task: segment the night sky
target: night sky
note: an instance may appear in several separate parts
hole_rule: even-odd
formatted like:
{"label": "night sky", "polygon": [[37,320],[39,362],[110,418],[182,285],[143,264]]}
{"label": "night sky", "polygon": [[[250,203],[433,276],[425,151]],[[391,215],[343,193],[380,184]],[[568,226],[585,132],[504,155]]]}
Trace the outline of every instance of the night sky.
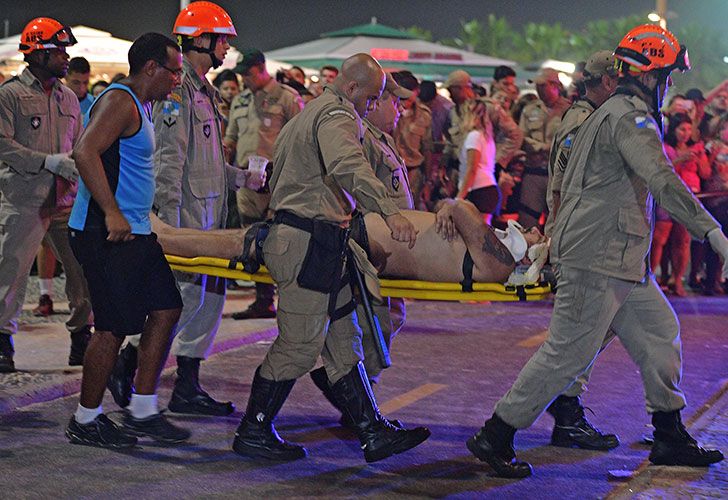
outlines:
{"label": "night sky", "polygon": [[[655,0],[588,0],[566,1],[544,0],[409,0],[218,0],[232,17],[239,35],[232,43],[237,47],[256,46],[265,51],[311,40],[321,33],[369,22],[373,15],[382,23],[395,27],[420,26],[433,32],[435,39],[457,36],[461,21],[476,18],[485,20],[490,13],[506,17],[516,29],[528,22],[560,22],[566,28],[577,30],[591,19],[617,17],[634,14],[645,14],[654,8]],[[179,0],[116,0],[112,1],[76,0],[0,0],[0,20],[9,19],[9,34],[17,34],[31,18],[44,15],[53,17],[68,25],[82,24],[107,31],[122,38],[132,39],[148,30],[169,34],[179,8]],[[696,22],[724,31],[728,14],[728,0],[668,0],[668,9],[678,15],[669,22],[676,26],[683,23]]]}

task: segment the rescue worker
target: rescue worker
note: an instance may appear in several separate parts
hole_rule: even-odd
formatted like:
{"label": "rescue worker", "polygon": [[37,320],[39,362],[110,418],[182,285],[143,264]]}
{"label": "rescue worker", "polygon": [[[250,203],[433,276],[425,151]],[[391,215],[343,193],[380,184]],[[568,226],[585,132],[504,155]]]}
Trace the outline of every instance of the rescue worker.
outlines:
{"label": "rescue worker", "polygon": [[[402,111],[402,102],[412,98],[415,94],[408,89],[399,86],[392,74],[388,74],[384,90],[375,109],[362,120],[365,127],[363,143],[364,153],[376,176],[386,188],[390,197],[401,210],[415,210],[405,162],[399,154],[395,141],[390,134],[395,130]],[[389,351],[393,339],[404,325],[406,316],[405,303],[403,298],[383,297],[383,303],[373,303],[373,309],[379,321],[384,342]],[[385,366],[379,356],[376,344],[375,333],[369,328],[362,305],[357,305],[357,317],[359,326],[362,330],[363,363],[371,385],[377,382]],[[332,404],[344,414],[344,409],[340,407],[331,391],[325,368],[321,367],[310,372],[312,380]],[[333,322],[328,329],[330,335],[341,322]],[[342,423],[348,426],[353,425],[342,416]],[[361,211],[366,214],[366,208]]]}
{"label": "rescue worker", "polygon": [[535,83],[539,99],[525,106],[521,115],[519,125],[524,134],[523,149],[526,154],[526,163],[520,193],[520,207],[518,213],[518,222],[526,228],[538,224],[541,216],[547,209],[546,199],[548,176],[548,165],[550,149],[554,134],[560,123],[562,116],[571,103],[562,95],[563,87],[556,70],[549,68],[543,68],[538,76],[528,82]]}
{"label": "rescue worker", "polygon": [[467,443],[468,449],[478,458],[489,463],[500,477],[525,477],[533,473],[528,463],[516,461],[513,440],[516,430],[530,426],[547,406],[591,366],[610,327],[641,369],[647,408],[656,431],[649,460],[656,465],[706,466],[724,459],[721,451],[702,449],[686,430],[679,415],[687,402],[678,385],[681,374],[681,345],[677,317],[654,279],[648,265],[655,201],[699,239],[707,238],[724,260],[723,275],[728,275],[728,241],[718,225],[677,176],[662,147],[660,107],[671,82],[672,70],[689,70],[687,51],[670,32],[656,25],[643,25],[630,30],[614,51],[620,76],[617,92],[588,117],[581,126],[573,146],[561,188],[561,205],[554,225],[551,250],[557,269],[558,288],[547,340],[524,367],[510,390],[496,405],[493,415]]}
{"label": "rescue worker", "polygon": [[[283,126],[302,110],[304,105],[300,95],[291,87],[277,81],[268,73],[263,53],[256,49],[243,50],[242,57],[234,71],[242,76],[246,88],[233,100],[224,142],[232,157],[233,151],[236,165],[244,169],[248,169],[248,160],[251,155],[259,155],[271,161],[273,154],[273,146]],[[242,187],[237,193],[237,207],[243,226],[266,220],[270,195],[268,188],[257,191]],[[246,310],[235,312],[232,316],[237,320],[275,317],[274,295],[275,287],[269,284],[256,283],[256,299]]]}
{"label": "rescue worker", "polygon": [[69,58],[65,48],[77,43],[70,28],[51,18],[40,17],[32,20],[23,28],[19,48],[28,66],[20,75],[9,80],[0,87],[0,190],[2,194],[0,209],[0,311],[0,372],[15,371],[12,335],[18,331],[18,318],[22,310],[28,277],[37,251],[45,235],[66,273],[66,288],[71,314],[66,324],[71,336],[71,350],[68,361],[71,366],[81,365],[93,323],[89,293],[82,271],[69,245],[67,231],[68,220],[77,189],[77,172],[74,160],[69,156],[83,129],[78,98],[61,80],[68,70]]}
{"label": "rescue worker", "polygon": [[[228,37],[236,37],[236,30],[228,13],[216,4],[204,1],[195,1],[178,13],[173,29],[183,53],[183,70],[181,84],[166,100],[154,103],[153,115],[156,146],[154,157],[155,182],[156,186],[154,208],[161,220],[172,226],[208,230],[225,228],[227,213],[228,189],[235,189],[244,184],[244,172],[227,165],[224,157],[221,133],[222,120],[217,105],[222,98],[205,76],[209,70],[220,66],[229,48]],[[201,388],[199,381],[200,364],[207,356],[219,327],[225,300],[225,278],[189,273],[175,272],[184,305],[171,353],[177,358],[177,378],[168,407],[172,412],[223,416],[231,414],[234,410],[233,403],[217,401]],[[109,383],[114,399],[123,407],[128,404],[136,359],[136,350],[139,340],[137,335],[121,353]]]}
{"label": "rescue worker", "polygon": [[[246,412],[235,434],[233,450],[240,455],[281,460],[293,460],[307,456],[304,448],[281,440],[272,424],[298,378],[312,369],[321,354],[334,397],[354,424],[366,461],[373,462],[415,447],[429,437],[430,431],[421,427],[411,430],[395,427],[380,414],[361,360],[361,332],[354,322],[350,288],[342,282],[343,258],[346,253],[348,234],[346,227],[357,204],[382,215],[393,239],[413,246],[416,238],[414,227],[400,213],[364,156],[361,144],[363,133],[361,118],[373,109],[384,88],[386,74],[370,55],[356,54],[343,62],[341,71],[333,85],[329,86],[283,129],[276,145],[271,183],[271,207],[275,212],[274,221],[263,247],[265,263],[279,288],[278,335],[254,376]],[[343,323],[327,334],[329,319]]]}
{"label": "rescue worker", "polygon": [[[591,55],[585,64],[584,75],[581,84],[585,90],[585,94],[568,108],[554,134],[549,163],[549,172],[547,192],[548,217],[546,225],[546,235],[550,236],[554,219],[558,213],[561,185],[569,156],[577,131],[586,118],[612,95],[616,88],[618,76],[614,63],[613,51],[601,50]],[[554,400],[547,410],[556,419],[551,440],[552,445],[567,447],[575,446],[586,449],[609,450],[619,445],[619,440],[615,434],[603,434],[588,421],[579,397],[585,390],[593,367],[589,367],[586,372],[577,379],[575,383]],[[600,352],[615,338],[614,332],[610,329],[602,345]]]}
{"label": "rescue worker", "polygon": [[422,191],[426,181],[432,180],[432,153],[433,149],[432,132],[432,115],[430,109],[418,101],[419,89],[419,83],[414,75],[408,71],[401,71],[392,75],[398,85],[409,91],[411,97],[402,101],[403,112],[392,134],[395,140],[399,152],[406,165],[415,208],[426,211],[429,200],[422,199]]}

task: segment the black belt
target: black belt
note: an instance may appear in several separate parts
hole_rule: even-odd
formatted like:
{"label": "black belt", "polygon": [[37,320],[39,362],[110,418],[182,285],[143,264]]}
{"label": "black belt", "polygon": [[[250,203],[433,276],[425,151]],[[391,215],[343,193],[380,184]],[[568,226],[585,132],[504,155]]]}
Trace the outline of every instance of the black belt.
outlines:
{"label": "black belt", "polygon": [[314,232],[313,231],[314,224],[312,219],[300,217],[291,212],[285,211],[276,211],[273,220],[274,224],[284,224],[304,231],[310,233]]}

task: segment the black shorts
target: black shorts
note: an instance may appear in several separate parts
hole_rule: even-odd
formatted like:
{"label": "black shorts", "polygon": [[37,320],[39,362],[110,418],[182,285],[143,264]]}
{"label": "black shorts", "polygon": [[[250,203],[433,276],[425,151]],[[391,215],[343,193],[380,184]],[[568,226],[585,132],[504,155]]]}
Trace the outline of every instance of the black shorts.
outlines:
{"label": "black shorts", "polygon": [[182,300],[175,279],[154,233],[147,235],[136,235],[134,239],[127,242],[115,243],[107,241],[105,232],[95,231],[80,231],[69,228],[70,245],[83,270],[88,285],[97,331],[109,331],[118,336],[134,335],[142,332],[148,315],[151,311],[183,308]]}
{"label": "black shorts", "polygon": [[493,185],[470,191],[466,197],[466,200],[472,202],[481,213],[499,215],[501,202],[501,194],[498,186]]}

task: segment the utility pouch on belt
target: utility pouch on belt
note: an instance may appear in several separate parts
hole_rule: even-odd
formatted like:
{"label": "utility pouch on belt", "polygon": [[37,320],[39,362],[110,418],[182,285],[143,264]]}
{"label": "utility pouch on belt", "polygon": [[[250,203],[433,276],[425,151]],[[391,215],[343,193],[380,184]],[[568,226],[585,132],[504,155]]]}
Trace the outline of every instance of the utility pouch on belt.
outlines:
{"label": "utility pouch on belt", "polygon": [[312,226],[311,236],[301,270],[297,278],[298,284],[304,288],[325,293],[339,293],[340,283],[347,243],[349,230],[318,220],[312,220]]}

